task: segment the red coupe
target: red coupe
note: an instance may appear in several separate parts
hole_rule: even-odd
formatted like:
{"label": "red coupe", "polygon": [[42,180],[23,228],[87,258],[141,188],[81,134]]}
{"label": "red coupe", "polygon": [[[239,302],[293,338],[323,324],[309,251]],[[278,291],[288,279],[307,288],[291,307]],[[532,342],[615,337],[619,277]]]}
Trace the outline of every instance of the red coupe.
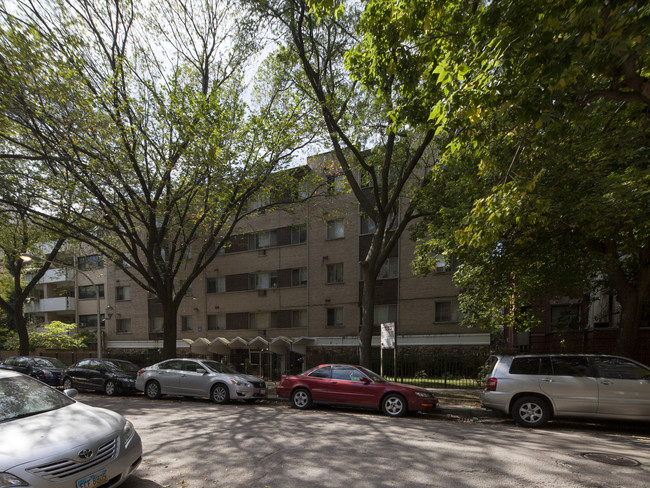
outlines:
{"label": "red coupe", "polygon": [[306,409],[315,404],[343,405],[383,410],[388,415],[394,417],[405,415],[409,411],[432,411],[438,404],[438,400],[433,393],[423,388],[399,383],[390,382],[373,372],[363,367],[339,364],[325,364],[298,375],[284,376],[277,388],[277,396],[290,398],[293,408]]}

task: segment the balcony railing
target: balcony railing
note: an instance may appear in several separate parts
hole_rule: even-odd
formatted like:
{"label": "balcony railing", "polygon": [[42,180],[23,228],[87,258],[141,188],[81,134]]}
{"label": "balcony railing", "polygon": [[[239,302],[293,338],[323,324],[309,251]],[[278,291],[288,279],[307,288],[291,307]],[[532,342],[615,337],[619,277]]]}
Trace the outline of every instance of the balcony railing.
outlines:
{"label": "balcony railing", "polygon": [[29,302],[25,306],[25,313],[38,313],[51,312],[72,311],[76,311],[76,302],[75,298],[67,297],[57,297],[53,298],[46,298]]}

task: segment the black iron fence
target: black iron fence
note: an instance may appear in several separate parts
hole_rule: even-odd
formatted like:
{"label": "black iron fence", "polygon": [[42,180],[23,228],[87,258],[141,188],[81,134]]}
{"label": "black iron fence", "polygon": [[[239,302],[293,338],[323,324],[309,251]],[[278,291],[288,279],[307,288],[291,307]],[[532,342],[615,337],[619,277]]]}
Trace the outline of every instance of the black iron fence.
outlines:
{"label": "black iron fence", "polygon": [[407,383],[430,388],[479,388],[483,386],[484,366],[487,358],[484,354],[476,355],[465,355],[439,355],[418,358],[400,357],[395,361],[392,356],[383,358],[383,369],[381,360],[374,361],[372,369],[390,380]]}

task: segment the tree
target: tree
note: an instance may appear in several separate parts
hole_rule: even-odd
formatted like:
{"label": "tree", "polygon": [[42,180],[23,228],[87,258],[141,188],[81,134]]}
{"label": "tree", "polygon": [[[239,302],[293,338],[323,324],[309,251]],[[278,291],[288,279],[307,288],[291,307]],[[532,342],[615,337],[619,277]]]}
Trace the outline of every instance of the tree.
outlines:
{"label": "tree", "polygon": [[[30,338],[24,313],[24,306],[34,288],[50,267],[50,262],[39,263],[35,269],[31,264],[29,281],[24,282],[26,263],[19,257],[23,253],[33,251],[37,246],[45,244],[42,231],[37,228],[24,213],[5,211],[0,214],[0,249],[4,260],[2,273],[5,284],[2,289],[5,293],[0,294],[0,307],[9,319],[10,325],[17,332],[19,355],[29,355],[30,345]],[[61,238],[48,242],[51,246],[46,258],[49,261],[53,260],[66,240]]]}
{"label": "tree", "polygon": [[[408,38],[412,41],[442,46],[449,52],[445,65],[436,69],[437,81],[448,96],[430,114],[444,127],[445,147],[437,172],[432,176],[429,197],[421,202],[441,209],[428,222],[426,230],[431,238],[421,246],[420,269],[431,269],[430,253],[445,252],[458,256],[464,264],[455,277],[463,290],[460,303],[468,321],[490,327],[505,320],[501,312],[548,294],[570,294],[582,287],[606,285],[615,291],[621,310],[618,353],[633,356],[641,320],[650,302],[650,178],[648,131],[650,100],[649,64],[650,58],[650,12],[645,2],[570,2],[512,1],[508,2],[444,2],[431,7],[430,16],[464,17],[463,28]],[[522,317],[508,314],[515,324]]]}
{"label": "tree", "polygon": [[[309,139],[301,120],[300,100],[282,97],[282,86],[274,86],[258,108],[248,107],[242,99],[244,70],[256,50],[256,25],[244,14],[238,1],[153,0],[149,2],[116,0],[100,3],[83,0],[35,4],[19,0],[13,12],[3,8],[2,43],[0,50],[1,130],[3,175],[12,174],[14,161],[28,162],[34,167],[27,177],[30,184],[45,183],[51,188],[75,188],[74,201],[62,201],[56,194],[41,192],[39,203],[29,208],[8,196],[3,201],[29,213],[43,227],[89,244],[120,267],[129,277],[160,300],[164,318],[164,357],[176,355],[177,312],[194,279],[213,261],[239,222],[251,212],[245,204],[259,191],[293,183],[292,172],[278,172]],[[52,212],[63,205],[72,213],[68,219]]]}
{"label": "tree", "polygon": [[[361,299],[360,364],[369,367],[374,319],[375,287],[379,272],[409,224],[422,215],[416,208],[417,195],[429,167],[435,163],[435,154],[431,145],[434,135],[434,126],[429,121],[430,101],[437,89],[421,77],[436,53],[422,51],[418,46],[405,47],[393,41],[396,33],[384,29],[385,21],[401,11],[400,5],[383,5],[379,2],[340,2],[293,0],[286,1],[262,0],[255,3],[262,18],[272,20],[279,38],[278,57],[286,61],[284,75],[292,81],[297,91],[308,95],[326,133],[338,167],[337,173],[344,175],[359,205],[359,211],[373,223],[372,240],[366,254],[359,257],[363,284]],[[424,21],[411,18],[404,28],[422,30]],[[423,2],[418,11],[422,13]]]}

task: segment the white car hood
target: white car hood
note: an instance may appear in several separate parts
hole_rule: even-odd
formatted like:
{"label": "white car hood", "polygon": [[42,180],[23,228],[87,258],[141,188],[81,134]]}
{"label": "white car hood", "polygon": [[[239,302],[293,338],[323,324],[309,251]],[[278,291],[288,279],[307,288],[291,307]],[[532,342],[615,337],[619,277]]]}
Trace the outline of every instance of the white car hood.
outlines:
{"label": "white car hood", "polygon": [[77,402],[76,403],[48,412],[6,422],[0,424],[0,472],[5,471],[16,465],[22,464],[31,460],[53,456],[57,453],[66,453],[70,450],[96,442],[121,432],[125,421],[119,414],[108,410],[93,407]]}

